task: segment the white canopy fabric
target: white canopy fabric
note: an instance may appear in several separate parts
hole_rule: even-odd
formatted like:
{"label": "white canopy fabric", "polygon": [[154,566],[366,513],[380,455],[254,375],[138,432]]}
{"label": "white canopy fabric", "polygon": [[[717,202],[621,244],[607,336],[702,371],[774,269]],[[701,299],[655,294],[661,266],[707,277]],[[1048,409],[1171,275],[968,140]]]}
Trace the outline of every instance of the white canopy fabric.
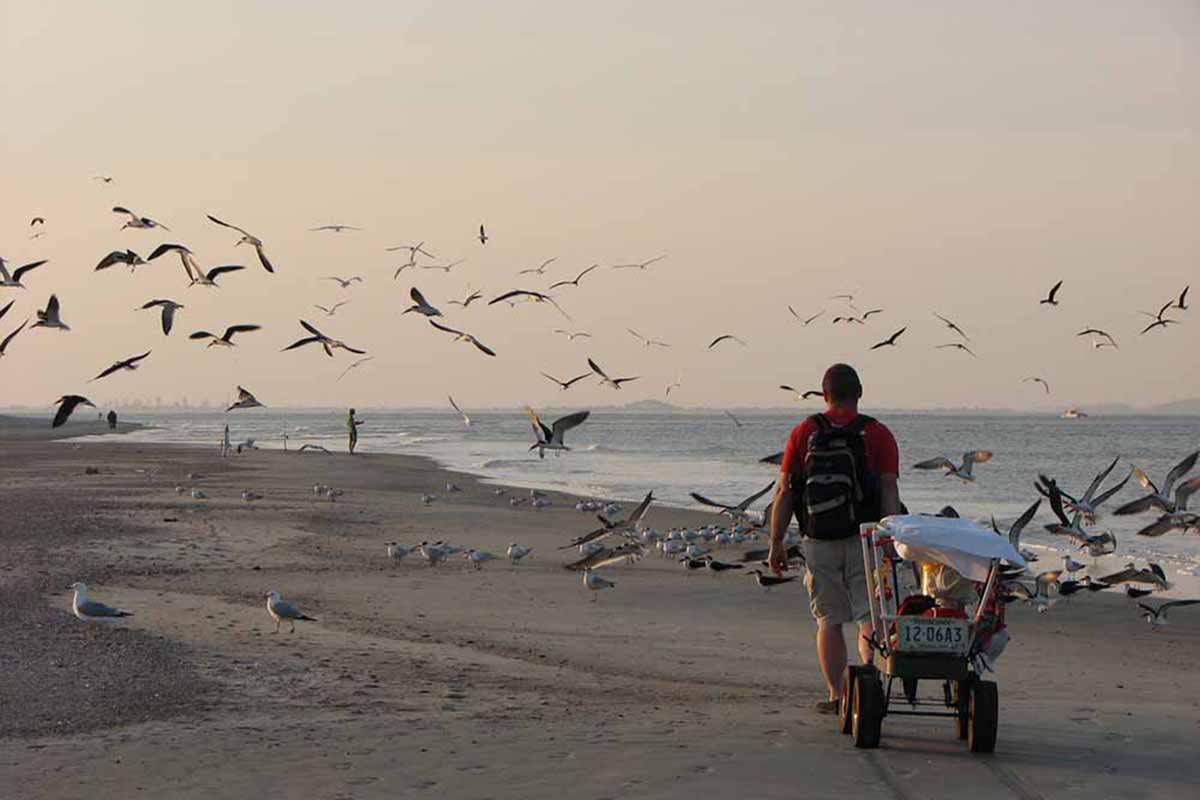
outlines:
{"label": "white canopy fabric", "polygon": [[901,515],[884,518],[879,527],[894,538],[897,553],[906,560],[929,561],[945,564],[969,579],[982,582],[987,580],[991,560],[997,558],[1016,566],[1025,566],[1026,562],[1006,538],[969,520],[915,515]]}

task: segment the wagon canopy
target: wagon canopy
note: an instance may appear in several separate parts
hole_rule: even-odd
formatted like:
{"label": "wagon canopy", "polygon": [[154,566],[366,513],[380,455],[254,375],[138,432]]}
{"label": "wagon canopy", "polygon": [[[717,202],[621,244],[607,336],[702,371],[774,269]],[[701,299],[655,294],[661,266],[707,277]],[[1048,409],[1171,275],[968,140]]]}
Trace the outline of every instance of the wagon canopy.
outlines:
{"label": "wagon canopy", "polygon": [[999,559],[1012,565],[1023,567],[1027,564],[1006,538],[969,520],[915,515],[898,515],[885,518],[879,525],[880,531],[892,536],[898,553],[904,560],[929,561],[945,564],[969,579],[982,582],[987,580],[992,559]]}

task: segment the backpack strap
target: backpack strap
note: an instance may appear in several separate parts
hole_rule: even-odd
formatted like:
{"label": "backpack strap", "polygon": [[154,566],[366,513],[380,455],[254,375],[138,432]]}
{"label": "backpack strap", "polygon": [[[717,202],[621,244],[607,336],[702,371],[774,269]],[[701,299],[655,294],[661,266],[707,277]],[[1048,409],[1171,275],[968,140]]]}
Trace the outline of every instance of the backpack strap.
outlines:
{"label": "backpack strap", "polygon": [[833,426],[827,417],[823,414],[818,413],[810,416],[808,420],[812,422],[817,426],[818,432],[823,433],[831,429]]}
{"label": "backpack strap", "polygon": [[877,421],[868,415],[860,415],[845,428],[846,432],[857,435],[863,432],[867,426]]}

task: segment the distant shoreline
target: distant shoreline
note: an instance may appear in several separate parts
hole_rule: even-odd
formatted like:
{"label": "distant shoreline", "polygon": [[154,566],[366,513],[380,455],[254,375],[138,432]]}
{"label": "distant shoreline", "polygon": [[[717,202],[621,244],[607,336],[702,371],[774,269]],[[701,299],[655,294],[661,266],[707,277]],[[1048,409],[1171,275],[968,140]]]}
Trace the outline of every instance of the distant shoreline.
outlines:
{"label": "distant shoreline", "polygon": [[100,420],[71,420],[59,428],[50,428],[50,416],[37,417],[0,414],[0,441],[45,441],[58,440],[88,435],[118,435],[145,428],[145,424],[133,422],[119,422],[115,430],[109,428],[107,422]]}

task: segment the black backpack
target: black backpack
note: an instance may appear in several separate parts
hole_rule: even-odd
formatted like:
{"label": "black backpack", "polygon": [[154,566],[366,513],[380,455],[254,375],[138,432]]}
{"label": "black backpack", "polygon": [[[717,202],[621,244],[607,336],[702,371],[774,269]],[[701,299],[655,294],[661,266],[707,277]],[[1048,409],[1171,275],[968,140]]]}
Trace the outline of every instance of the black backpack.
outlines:
{"label": "black backpack", "polygon": [[810,435],[805,462],[793,485],[796,512],[801,531],[808,537],[821,540],[837,540],[857,535],[861,523],[879,521],[880,515],[877,479],[868,469],[866,446],[863,433],[866,426],[874,421],[871,417],[860,415],[846,427],[834,426],[822,413],[810,417],[817,429]]}

